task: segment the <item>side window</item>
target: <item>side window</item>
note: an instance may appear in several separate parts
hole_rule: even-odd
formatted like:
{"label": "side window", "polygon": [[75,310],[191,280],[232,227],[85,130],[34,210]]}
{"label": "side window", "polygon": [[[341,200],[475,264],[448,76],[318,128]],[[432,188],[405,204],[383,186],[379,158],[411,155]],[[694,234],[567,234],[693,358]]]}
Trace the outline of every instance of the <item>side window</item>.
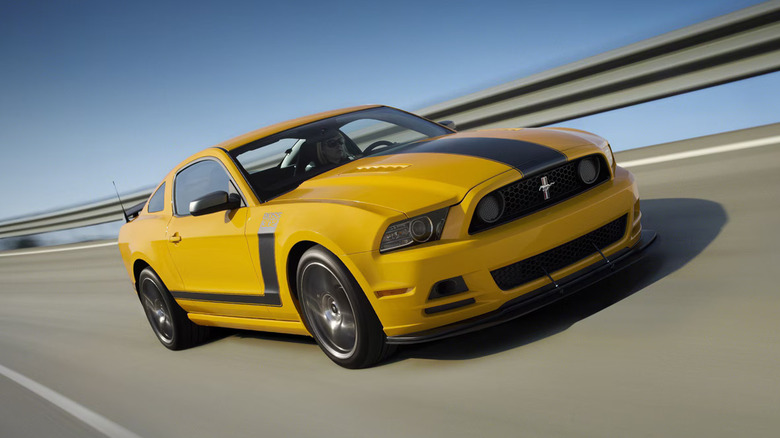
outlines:
{"label": "side window", "polygon": [[[279,166],[280,162],[287,159],[289,156],[285,151],[293,149],[303,141],[295,138],[283,138],[275,142],[259,148],[247,151],[236,156],[237,160],[250,175],[271,168]],[[287,167],[283,163],[281,167]]]}
{"label": "side window", "polygon": [[148,207],[148,212],[150,213],[164,211],[165,188],[167,184],[163,183],[154,194],[150,199]]}
{"label": "side window", "polygon": [[196,163],[179,172],[175,180],[174,193],[174,202],[177,215],[182,216],[189,215],[189,206],[190,202],[204,195],[217,191],[224,191],[230,193],[236,192],[225,169],[217,161],[211,160],[205,160]]}

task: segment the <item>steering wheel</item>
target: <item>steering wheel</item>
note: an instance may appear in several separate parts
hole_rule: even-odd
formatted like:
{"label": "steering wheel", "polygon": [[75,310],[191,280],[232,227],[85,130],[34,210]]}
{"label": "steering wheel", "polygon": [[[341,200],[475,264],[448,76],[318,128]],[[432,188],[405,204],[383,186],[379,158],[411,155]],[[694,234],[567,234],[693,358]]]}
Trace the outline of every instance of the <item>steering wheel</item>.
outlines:
{"label": "steering wheel", "polygon": [[384,140],[380,140],[375,142],[374,142],[367,147],[363,152],[364,155],[369,153],[378,148],[383,147],[391,146],[395,144],[395,143],[390,141]]}

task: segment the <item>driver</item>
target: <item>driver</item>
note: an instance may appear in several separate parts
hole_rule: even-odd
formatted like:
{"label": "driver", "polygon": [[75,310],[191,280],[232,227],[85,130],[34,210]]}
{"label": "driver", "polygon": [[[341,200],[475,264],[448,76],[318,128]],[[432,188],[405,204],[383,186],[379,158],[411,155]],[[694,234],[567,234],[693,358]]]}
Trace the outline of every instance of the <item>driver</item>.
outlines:
{"label": "driver", "polygon": [[336,131],[332,136],[320,140],[317,144],[317,156],[318,160],[322,165],[337,164],[347,159],[348,155],[346,149],[345,141],[340,132]]}

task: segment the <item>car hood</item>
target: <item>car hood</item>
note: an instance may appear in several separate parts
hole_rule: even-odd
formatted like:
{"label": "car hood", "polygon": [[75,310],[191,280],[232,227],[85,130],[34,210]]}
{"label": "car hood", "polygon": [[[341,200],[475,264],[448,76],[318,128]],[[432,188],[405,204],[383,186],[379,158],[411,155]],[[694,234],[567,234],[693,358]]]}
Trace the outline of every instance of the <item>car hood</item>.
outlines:
{"label": "car hood", "polygon": [[473,187],[505,172],[517,172],[519,177],[561,164],[572,158],[602,150],[606,142],[599,137],[582,131],[546,128],[531,128],[464,132],[426,140],[353,161],[304,182],[294,190],[275,199],[281,201],[307,201],[344,202],[382,206],[412,216],[460,202]]}

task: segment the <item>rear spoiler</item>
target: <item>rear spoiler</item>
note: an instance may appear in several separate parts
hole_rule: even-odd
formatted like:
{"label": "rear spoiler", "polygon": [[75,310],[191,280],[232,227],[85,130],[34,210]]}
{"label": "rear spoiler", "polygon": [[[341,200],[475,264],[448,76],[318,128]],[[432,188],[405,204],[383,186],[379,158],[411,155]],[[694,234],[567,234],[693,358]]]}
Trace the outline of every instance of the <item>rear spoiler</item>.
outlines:
{"label": "rear spoiler", "polygon": [[138,216],[143,209],[146,204],[146,201],[144,201],[127,209],[125,213],[126,217],[126,221],[128,222]]}

